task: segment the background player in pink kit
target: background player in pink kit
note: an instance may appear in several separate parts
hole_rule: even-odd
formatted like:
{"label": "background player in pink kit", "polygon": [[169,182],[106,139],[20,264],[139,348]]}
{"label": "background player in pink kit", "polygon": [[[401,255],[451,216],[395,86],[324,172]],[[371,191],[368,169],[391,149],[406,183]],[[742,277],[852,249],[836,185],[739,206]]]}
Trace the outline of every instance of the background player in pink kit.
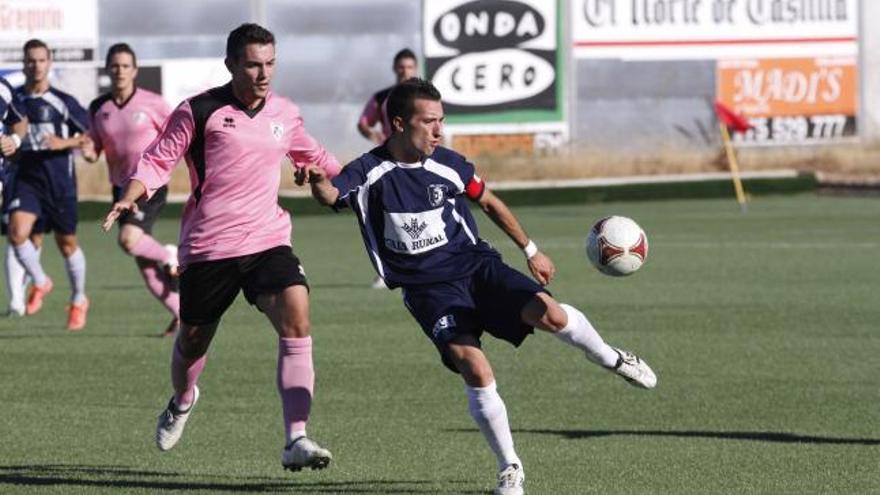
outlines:
{"label": "background player in pink kit", "polygon": [[266,314],[279,336],[277,385],[281,397],[286,437],[281,459],[282,466],[291,470],[326,468],[333,456],[305,435],[314,387],[307,280],[299,261],[291,250],[291,216],[277,205],[281,161],[286,154],[298,168],[313,163],[332,177],[341,169],[337,160],[306,132],[297,105],[269,91],[275,64],[275,42],[273,34],[256,24],[243,24],[228,35],[225,62],[233,81],[189,99],[176,108],[159,137],[147,148],[121,200],[115,203],[103,223],[106,231],[123,212],[137,211],[136,200],[146,193],[149,197],[166,184],[176,163],[184,156],[190,172],[192,192],[183,212],[179,251],[180,262],[181,326],[173,350],[171,371],[174,394],[159,418],[155,440],[160,450],[168,450],[178,442],[194,405],[199,398],[198,378],[205,365],[207,350],[223,314],[242,289],[247,300]]}
{"label": "background player in pink kit", "polygon": [[[366,250],[375,268],[391,288],[400,287],[405,305],[441,354],[444,365],[463,376],[470,412],[496,457],[498,469],[496,495],[522,495],[525,476],[522,463],[515,450],[504,402],[498,392],[492,368],[480,345],[483,331],[518,346],[538,327],[583,352],[589,360],[617,374],[634,385],[649,389],[656,385],[656,376],[648,365],[633,354],[607,345],[582,312],[568,304],[560,304],[543,288],[555,275],[554,263],[536,247],[509,208],[489,190],[476,173],[474,165],[455,152],[440,146],[444,115],[439,93],[430,82],[414,79],[395,86],[389,97],[387,107],[394,132],[384,144],[345,166],[341,173],[330,181],[320,168],[306,168],[314,195],[322,204],[352,208],[357,215]],[[477,202],[490,219],[504,231],[526,255],[528,267],[537,282],[506,265],[497,251],[479,237],[478,227],[464,199]]]}
{"label": "background player in pink kit", "polygon": [[[89,107],[90,121],[89,139],[84,143],[82,151],[86,161],[95,162],[101,152],[105,153],[115,202],[120,199],[124,187],[134,172],[143,151],[159,134],[165,121],[172,111],[161,95],[136,87],[137,67],[136,55],[126,43],[120,43],[109,47],[106,59],[106,69],[112,83],[112,91],[92,101]],[[118,241],[123,250],[134,257],[149,291],[173,316],[163,335],[173,335],[179,325],[179,295],[176,289],[177,263],[176,249],[168,249],[151,236],[152,227],[166,201],[167,187],[162,186],[149,200],[141,200],[138,205],[138,213],[121,215]]]}
{"label": "background player in pink kit", "polygon": [[[386,112],[386,102],[389,94],[394,85],[375,92],[366,104],[358,121],[357,128],[361,135],[377,145],[382,144],[391,134],[391,128]],[[418,72],[418,63],[415,55],[409,48],[404,48],[394,55],[392,67],[396,79],[395,85],[416,76]]]}

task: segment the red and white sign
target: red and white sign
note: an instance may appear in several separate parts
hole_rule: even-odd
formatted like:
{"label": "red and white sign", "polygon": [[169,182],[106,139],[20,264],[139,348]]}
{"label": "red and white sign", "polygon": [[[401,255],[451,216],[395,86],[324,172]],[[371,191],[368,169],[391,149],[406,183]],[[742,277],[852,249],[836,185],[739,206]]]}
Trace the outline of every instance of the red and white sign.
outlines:
{"label": "red and white sign", "polygon": [[54,62],[94,62],[98,41],[98,21],[97,0],[0,0],[0,63],[20,62],[22,58],[22,46],[28,39],[39,38],[50,46]]}
{"label": "red and white sign", "polygon": [[859,0],[573,0],[571,16],[574,54],[579,58],[658,59],[705,59],[755,57],[788,57],[826,55],[853,55],[857,54]]}
{"label": "red and white sign", "polygon": [[824,57],[820,58],[796,58],[725,60],[717,62],[717,97],[720,102],[748,119],[753,128],[734,137],[740,141],[758,144],[789,144],[835,140],[854,136],[856,131],[858,82],[856,57]]}

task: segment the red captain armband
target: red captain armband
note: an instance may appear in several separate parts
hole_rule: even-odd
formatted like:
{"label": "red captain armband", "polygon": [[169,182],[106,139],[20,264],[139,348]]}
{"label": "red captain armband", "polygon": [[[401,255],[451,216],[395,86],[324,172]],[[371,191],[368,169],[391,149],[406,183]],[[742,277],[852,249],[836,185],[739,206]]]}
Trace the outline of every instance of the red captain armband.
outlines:
{"label": "red captain armband", "polygon": [[485,184],[481,178],[475,174],[468,183],[465,188],[465,193],[467,197],[475,201],[479,200],[482,196],[485,190]]}

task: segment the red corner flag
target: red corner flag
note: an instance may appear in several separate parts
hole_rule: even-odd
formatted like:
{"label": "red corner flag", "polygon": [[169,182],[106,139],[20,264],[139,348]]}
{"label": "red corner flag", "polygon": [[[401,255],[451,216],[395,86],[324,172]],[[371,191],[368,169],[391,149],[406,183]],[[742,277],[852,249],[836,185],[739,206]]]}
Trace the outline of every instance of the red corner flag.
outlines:
{"label": "red corner flag", "polygon": [[746,118],[732,110],[720,101],[716,100],[715,105],[715,109],[718,120],[721,123],[737,132],[745,132],[753,127]]}

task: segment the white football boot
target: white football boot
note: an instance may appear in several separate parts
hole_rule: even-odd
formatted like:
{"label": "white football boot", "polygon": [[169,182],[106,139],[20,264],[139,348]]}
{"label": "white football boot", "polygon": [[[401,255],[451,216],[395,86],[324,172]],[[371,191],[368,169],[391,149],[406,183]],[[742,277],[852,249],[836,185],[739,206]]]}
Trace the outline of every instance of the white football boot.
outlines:
{"label": "white football boot", "polygon": [[304,436],[298,438],[289,444],[283,449],[281,457],[281,463],[284,469],[292,471],[299,471],[306,467],[316,470],[324,469],[329,465],[332,459],[332,455],[330,451],[320,446],[312,440]]}
{"label": "white football boot", "polygon": [[631,384],[638,387],[646,389],[653,389],[657,383],[657,378],[650,366],[633,353],[624,350],[613,348],[619,355],[619,359],[615,366],[609,369],[617,374]]}
{"label": "white football boot", "polygon": [[493,493],[496,495],[523,495],[524,491],[523,487],[525,479],[524,471],[521,465],[515,463],[508,466],[497,474],[497,486]]}
{"label": "white football boot", "polygon": [[159,415],[158,420],[155,439],[158,448],[162,451],[167,451],[174,447],[181,437],[186,423],[193,409],[199,398],[199,388],[196,386],[194,390],[193,402],[187,410],[183,412],[179,411],[174,403],[173,396],[165,410]]}

